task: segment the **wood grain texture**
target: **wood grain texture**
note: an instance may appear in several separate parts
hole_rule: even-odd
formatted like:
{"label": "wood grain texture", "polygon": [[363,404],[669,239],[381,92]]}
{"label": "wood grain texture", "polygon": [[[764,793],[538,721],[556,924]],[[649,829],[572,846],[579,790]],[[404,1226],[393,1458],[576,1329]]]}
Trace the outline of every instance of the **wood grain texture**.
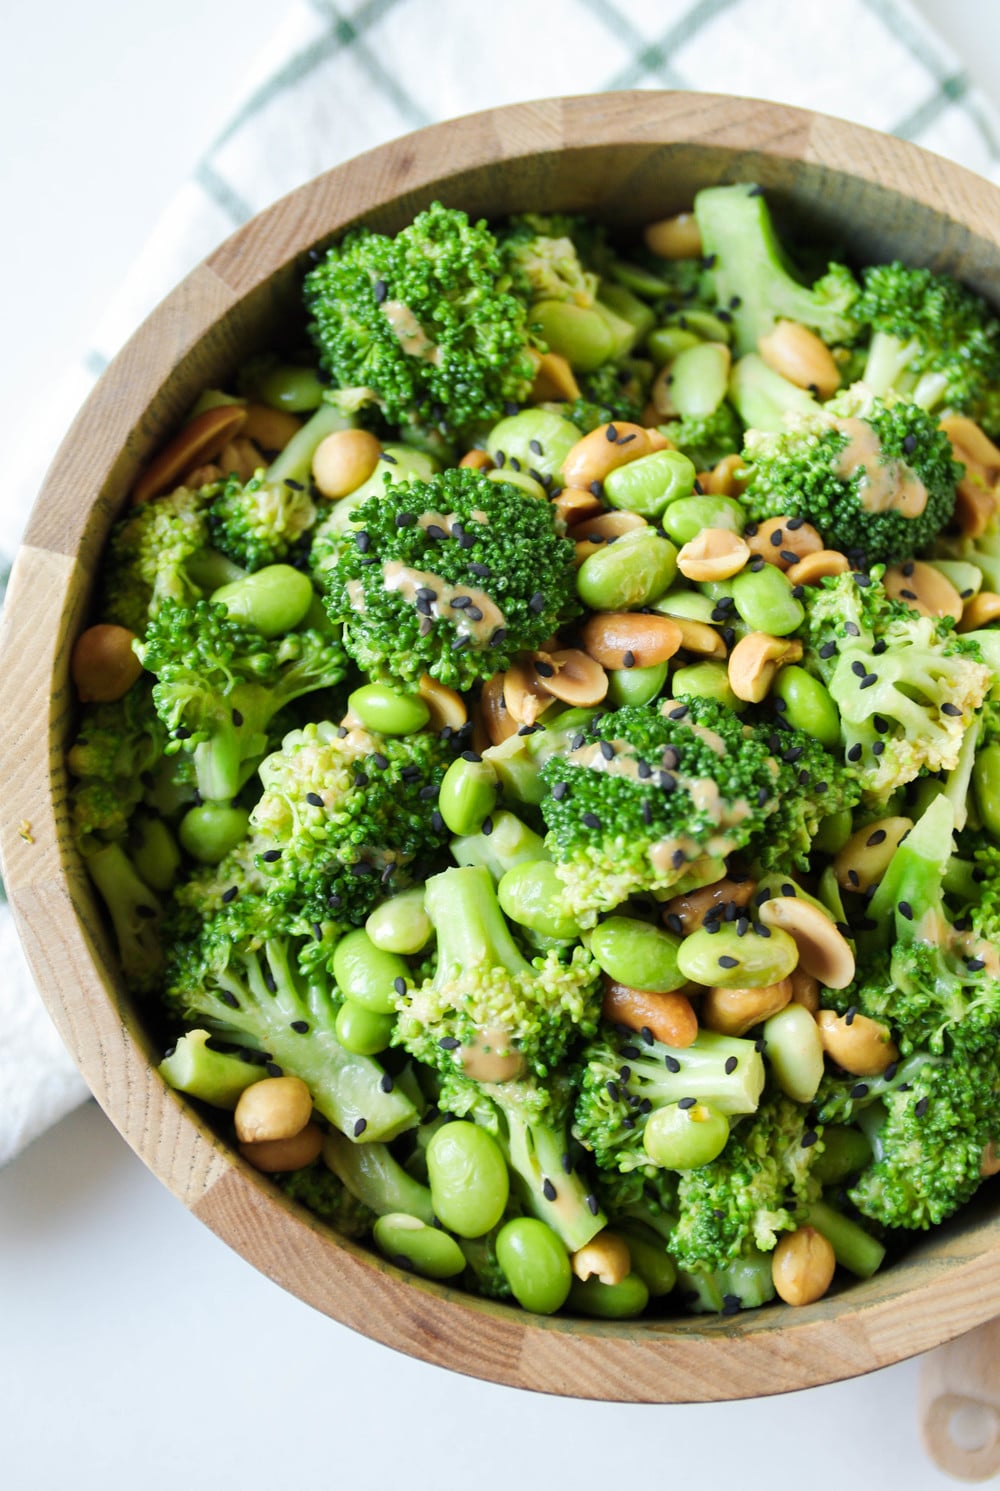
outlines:
{"label": "wood grain texture", "polygon": [[58,451],[32,515],[0,630],[0,676],[4,703],[0,774],[6,792],[0,839],[9,894],[35,975],[54,1019],[102,1106],[145,1163],[218,1234],[271,1278],[354,1329],[415,1356],[474,1375],[536,1390],[619,1401],[694,1401],[780,1392],[865,1372],[938,1344],[990,1318],[1000,1295],[1000,1221],[985,1201],[914,1248],[905,1262],[806,1309],[768,1308],[740,1318],[623,1324],[543,1320],[405,1276],[305,1215],[223,1143],[194,1109],[164,1087],[153,1065],[151,1042],[122,987],[106,932],[69,837],[62,751],[75,713],[68,682],[68,651],[85,618],[96,564],[111,525],[144,461],[177,426],[196,396],[296,317],[294,290],[309,249],[359,219],[393,230],[435,198],[477,214],[499,215],[528,207],[583,210],[632,226],[687,206],[698,186],[757,179],[798,229],[843,238],[858,259],[897,256],[957,273],[985,292],[995,294],[1000,274],[1000,193],[973,175],[901,142],[799,110],[712,95],[640,93],[539,101],[435,126],[368,153],[294,192],[231,237],[153,313],[107,370]]}

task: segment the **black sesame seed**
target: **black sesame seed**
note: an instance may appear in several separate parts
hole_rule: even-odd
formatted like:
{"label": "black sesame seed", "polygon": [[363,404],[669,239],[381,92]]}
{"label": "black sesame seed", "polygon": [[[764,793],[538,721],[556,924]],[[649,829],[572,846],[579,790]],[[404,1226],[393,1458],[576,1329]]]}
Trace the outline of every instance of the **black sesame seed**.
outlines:
{"label": "black sesame seed", "polygon": [[277,1063],[269,1060],[264,1063],[264,1069],[270,1077],[280,1077],[284,1075],[284,1069]]}
{"label": "black sesame seed", "polygon": [[961,708],[950,701],[947,701],[941,705],[941,713],[951,717],[957,717],[961,716],[962,712]]}
{"label": "black sesame seed", "polygon": [[290,1028],[295,1032],[299,1034],[307,1034],[310,1028],[309,1023],[304,1020],[298,1019],[290,1022]]}
{"label": "black sesame seed", "polygon": [[855,763],[861,759],[862,753],[862,748],[859,743],[850,747],[846,753],[846,759],[850,762]]}
{"label": "black sesame seed", "polygon": [[394,1080],[390,1073],[384,1073],[380,1080],[380,1090],[384,1093],[391,1093],[394,1088]]}
{"label": "black sesame seed", "polygon": [[229,886],[222,894],[220,898],[223,904],[230,904],[238,895],[238,886]]}
{"label": "black sesame seed", "polygon": [[726,1061],[724,1070],[727,1075],[731,1074],[736,1070],[738,1063],[738,1058],[734,1056],[729,1056]]}
{"label": "black sesame seed", "polygon": [[928,1109],[930,1100],[928,1096],[922,1096],[915,1105],[914,1112],[916,1117],[921,1118],[925,1115]]}
{"label": "black sesame seed", "polygon": [[585,1199],[586,1204],[591,1214],[596,1216],[600,1210],[598,1199],[593,1193],[589,1193]]}
{"label": "black sesame seed", "polygon": [[817,1142],[818,1134],[812,1130],[808,1130],[803,1135],[801,1141],[801,1147],[808,1148],[812,1146]]}
{"label": "black sesame seed", "polygon": [[228,990],[219,990],[219,997],[226,1006],[232,1009],[239,1009],[239,1003],[236,997]]}
{"label": "black sesame seed", "polygon": [[557,1195],[556,1188],[548,1177],[544,1177],[542,1187],[542,1193],[545,1199],[550,1202],[555,1202]]}
{"label": "black sesame seed", "polygon": [[875,829],[866,840],[866,847],[872,847],[878,845],[884,842],[887,836],[886,831],[882,829]]}
{"label": "black sesame seed", "polygon": [[353,1129],[353,1136],[356,1138],[360,1137],[365,1131],[367,1127],[367,1120],[361,1116],[355,1123]]}
{"label": "black sesame seed", "polygon": [[594,830],[600,830],[602,825],[599,817],[592,812],[585,812],[581,817],[581,821],[585,826]]}
{"label": "black sesame seed", "polygon": [[695,1106],[696,1102],[696,1099],[688,1096],[678,1100],[678,1108],[682,1110],[687,1110]]}
{"label": "black sesame seed", "polygon": [[438,1040],[439,1048],[446,1051],[451,1051],[457,1049],[460,1043],[455,1037],[444,1037]]}
{"label": "black sesame seed", "polygon": [[850,1097],[859,1100],[865,1098],[869,1092],[869,1086],[865,1083],[856,1083],[850,1090]]}
{"label": "black sesame seed", "polygon": [[667,1054],[664,1057],[664,1063],[668,1071],[675,1075],[681,1071],[681,1065],[679,1061],[671,1055]]}
{"label": "black sesame seed", "polygon": [[529,609],[537,614],[542,612],[545,609],[546,601],[544,594],[540,592],[535,592],[530,599],[528,603]]}
{"label": "black sesame seed", "polygon": [[739,966],[739,960],[731,955],[720,955],[717,961],[720,967],[727,969],[735,968]]}
{"label": "black sesame seed", "polygon": [[605,1084],[607,1092],[612,1101],[617,1103],[621,1100],[621,1096],[619,1088],[615,1080],[608,1078]]}

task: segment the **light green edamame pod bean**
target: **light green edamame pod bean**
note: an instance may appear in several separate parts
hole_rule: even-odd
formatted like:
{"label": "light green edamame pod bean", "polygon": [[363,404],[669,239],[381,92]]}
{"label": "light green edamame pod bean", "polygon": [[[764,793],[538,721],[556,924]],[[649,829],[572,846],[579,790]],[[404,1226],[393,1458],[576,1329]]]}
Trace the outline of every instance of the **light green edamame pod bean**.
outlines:
{"label": "light green edamame pod bean", "polygon": [[780,669],[772,685],[772,695],[785,703],[784,718],[789,724],[816,739],[829,749],[837,748],[841,739],[841,721],[836,705],[824,684],[800,666],[791,665]]}
{"label": "light green edamame pod bean", "polygon": [[827,854],[835,854],[844,846],[851,834],[853,825],[853,817],[850,809],[844,809],[822,818],[812,842],[814,849]]}
{"label": "light green edamame pod bean", "polygon": [[230,617],[255,627],[265,638],[274,638],[293,630],[305,618],[314,597],[312,584],[308,576],[288,565],[276,564],[261,569],[215,591],[210,598],[213,603],[225,605]]}
{"label": "light green edamame pod bean", "polygon": [[552,1314],[560,1308],[569,1294],[572,1278],[570,1260],[565,1246],[553,1230],[541,1220],[529,1217],[520,1217],[507,1222],[496,1237],[496,1257],[516,1300],[524,1308],[538,1314]]}
{"label": "light green edamame pod bean", "polygon": [[636,296],[628,286],[603,279],[598,294],[598,304],[610,310],[633,327],[636,334],[635,341],[640,341],[654,329],[656,320],[653,310],[642,300]]}
{"label": "light green edamame pod bean", "polygon": [[706,528],[718,528],[741,534],[747,521],[747,515],[742,506],[735,500],[721,495],[704,495],[684,498],[670,504],[663,513],[662,522],[664,530],[675,543],[682,545],[688,543]]}
{"label": "light green edamame pod bean", "polygon": [[423,888],[418,886],[390,898],[372,911],[365,924],[365,929],[375,946],[381,950],[404,955],[418,954],[430,941],[433,935],[433,926],[425,910]]}
{"label": "light green edamame pod bean", "polygon": [[495,1139],[484,1129],[467,1120],[458,1120],[444,1125],[434,1133],[428,1145],[426,1158],[431,1195],[435,1213],[444,1225],[459,1236],[469,1238],[482,1236],[500,1221],[509,1198],[509,1175],[503,1154]]}
{"label": "light green edamame pod bean", "polygon": [[582,1315],[604,1319],[631,1319],[643,1314],[649,1300],[649,1289],[638,1273],[632,1272],[618,1284],[605,1284],[593,1276],[584,1281],[573,1279],[568,1298],[569,1307]]}
{"label": "light green edamame pod bean", "polygon": [[374,1241],[379,1250],[388,1260],[425,1277],[439,1279],[453,1277],[465,1269],[465,1257],[457,1241],[447,1233],[405,1213],[387,1213],[377,1219],[372,1229]]}
{"label": "light green edamame pod bean", "polygon": [[255,392],[260,401],[274,408],[296,413],[310,411],[318,408],[323,400],[324,386],[314,368],[289,364],[282,364],[265,371],[255,382]]}
{"label": "light green edamame pod bean", "polygon": [[793,588],[783,572],[774,565],[764,562],[759,569],[746,568],[732,579],[733,595],[737,611],[751,630],[777,636],[788,635],[802,623],[805,613],[803,605],[792,593]]}
{"label": "light green edamame pod bean", "polygon": [[646,1153],[654,1164],[670,1170],[685,1171],[699,1168],[718,1157],[726,1146],[730,1131],[728,1118],[715,1107],[707,1103],[696,1102],[684,1108],[677,1103],[664,1105],[649,1115],[643,1133],[643,1144]]}
{"label": "light green edamame pod bean", "polygon": [[569,302],[542,300],[529,307],[528,322],[535,327],[550,351],[564,356],[574,370],[585,373],[596,371],[614,352],[615,340],[605,319],[593,309],[577,306]]}
{"label": "light green edamame pod bean", "polygon": [[729,343],[732,337],[732,323],[723,321],[716,315],[710,312],[698,309],[685,309],[674,318],[676,322],[695,332],[702,341],[721,343]]}
{"label": "light green edamame pod bean", "polygon": [[547,501],[547,494],[544,487],[525,471],[516,471],[506,466],[486,472],[487,479],[493,482],[506,484],[515,487],[529,495],[543,501]]}
{"label": "light green edamame pod bean", "polygon": [[590,951],[602,970],[614,981],[646,992],[667,992],[682,987],[687,977],[679,971],[677,959],[681,939],[661,927],[632,917],[613,915],[596,926],[591,934]]}
{"label": "light green edamame pod bean", "polygon": [[973,768],[972,782],[975,799],[983,826],[991,839],[1000,844],[1000,743],[991,743],[978,752]]}
{"label": "light green edamame pod bean", "polygon": [[684,977],[709,987],[737,988],[742,987],[757,988],[779,982],[793,971],[798,961],[798,949],[792,937],[780,927],[765,928],[771,935],[764,937],[750,929],[740,937],[735,923],[722,923],[714,933],[701,927],[682,940],[677,956],[679,970]]}
{"label": "light green edamame pod bean", "polygon": [[509,919],[543,936],[561,940],[575,939],[580,936],[581,928],[575,920],[560,909],[560,901],[565,889],[553,863],[548,860],[534,860],[515,865],[505,873],[498,885],[497,894],[501,908]]}
{"label": "light green edamame pod bean", "polygon": [[799,1103],[808,1104],[815,1097],[824,1073],[824,1054],[819,1028],[811,1013],[801,1004],[792,1003],[765,1021],[763,1027],[766,1055],[773,1075],[782,1091]]}
{"label": "light green edamame pod bean", "polygon": [[577,573],[577,592],[584,604],[594,610],[619,611],[650,604],[661,596],[673,581],[676,572],[677,548],[648,526],[625,533],[612,544],[606,544],[586,558]]}
{"label": "light green edamame pod bean", "polygon": [[405,694],[385,684],[369,683],[353,691],[348,700],[349,707],[367,728],[389,736],[403,736],[417,732],[426,725],[430,717],[429,708],[422,698],[414,694]]}
{"label": "light green edamame pod bean", "polygon": [[681,351],[699,344],[700,338],[694,331],[680,327],[675,324],[668,324],[653,330],[647,339],[647,351],[659,367],[671,362]]}
{"label": "light green edamame pod bean", "polygon": [[641,1223],[629,1224],[616,1224],[616,1229],[627,1242],[632,1262],[632,1269],[644,1282],[651,1298],[660,1298],[670,1293],[675,1286],[677,1277],[676,1265],[666,1250],[662,1239],[657,1239],[651,1228],[647,1236],[640,1232]]}
{"label": "light green edamame pod bean", "polygon": [[151,889],[163,892],[170,891],[180,867],[181,855],[171,829],[159,818],[143,813],[136,813],[129,823],[129,850],[132,861],[140,877]]}
{"label": "light green edamame pod bean", "polygon": [[670,398],[674,407],[682,417],[697,419],[706,418],[715,412],[726,396],[731,362],[729,347],[723,342],[709,340],[680,352],[672,362],[670,370]]}
{"label": "light green edamame pod bean", "polygon": [[715,624],[719,618],[713,616],[715,606],[712,600],[698,591],[690,590],[671,589],[656,602],[652,608],[657,614],[697,621],[706,624]]}
{"label": "light green edamame pod bean", "polygon": [[397,994],[396,980],[408,980],[409,970],[405,962],[398,955],[378,948],[363,929],[358,928],[346,934],[337,945],[333,953],[332,968],[335,981],[342,994],[373,1012],[388,1015],[395,1011]]}
{"label": "light green edamame pod bean", "polygon": [[670,287],[663,279],[643,266],[625,260],[614,259],[604,272],[604,277],[624,286],[638,295],[660,301],[668,292]]}
{"label": "light green edamame pod bean", "polygon": [[205,802],[192,808],[183,817],[178,828],[178,839],[184,851],[203,865],[217,865],[247,834],[249,823],[249,812],[245,809],[220,803]]}
{"label": "light green edamame pod bean", "polygon": [[535,407],[523,410],[501,420],[490,430],[486,443],[487,452],[502,470],[509,470],[512,460],[517,461],[522,471],[555,479],[559,474],[566,455],[581,438],[579,428],[569,420],[550,410]]}
{"label": "light green edamame pod bean", "polygon": [[340,1044],[347,1050],[359,1055],[374,1056],[387,1049],[390,1044],[395,1023],[394,1015],[382,1014],[370,1009],[350,998],[345,999],[335,1018],[335,1033]]}
{"label": "light green edamame pod bean", "polygon": [[697,474],[694,464],[678,450],[659,450],[619,467],[609,473],[604,482],[605,499],[611,507],[635,512],[648,518],[658,518],[669,504],[688,497],[692,493]]}
{"label": "light green edamame pod bean", "polygon": [[213,1050],[208,1044],[212,1036],[205,1030],[195,1029],[182,1036],[174,1048],[159,1064],[158,1072],[172,1088],[217,1107],[233,1111],[241,1094],[248,1087],[267,1075],[264,1068],[243,1060],[235,1054]]}
{"label": "light green edamame pod bean", "polygon": [[471,760],[459,756],[447,769],[439,791],[438,808],[447,827],[454,834],[461,836],[478,833],[496,806],[498,779],[496,771],[490,762],[480,759]]}
{"label": "light green edamame pod bean", "polygon": [[[601,317],[612,336],[611,359],[616,360],[626,356],[631,353],[639,338],[638,327],[633,321],[620,314],[600,298],[591,307],[592,311]],[[651,321],[656,318],[650,317]]]}
{"label": "light green edamame pod bean", "polygon": [[667,661],[641,668],[608,670],[608,700],[615,708],[629,705],[643,705],[658,697],[665,685],[669,671]]}
{"label": "light green edamame pod bean", "polygon": [[747,704],[736,696],[729,683],[727,668],[722,662],[705,661],[676,669],[671,680],[671,688],[674,698],[691,697],[703,697],[713,699],[738,713],[746,709]]}
{"label": "light green edamame pod bean", "polygon": [[872,1159],[872,1150],[867,1137],[858,1129],[844,1125],[824,1125],[822,1138],[823,1150],[812,1163],[810,1174],[823,1188],[839,1184],[866,1167]]}

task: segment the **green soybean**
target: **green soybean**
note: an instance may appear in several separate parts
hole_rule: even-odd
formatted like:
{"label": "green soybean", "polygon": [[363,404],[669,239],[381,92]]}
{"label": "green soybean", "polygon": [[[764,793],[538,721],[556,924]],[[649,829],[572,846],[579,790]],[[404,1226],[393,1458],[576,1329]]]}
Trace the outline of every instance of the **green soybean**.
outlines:
{"label": "green soybean", "polygon": [[614,259],[604,272],[606,277],[634,292],[639,295],[661,301],[669,291],[669,285],[660,277],[643,266],[625,260]]}
{"label": "green soybean", "polygon": [[366,728],[391,736],[403,736],[417,732],[429,722],[430,711],[424,700],[418,695],[404,693],[385,684],[369,683],[353,691],[349,696],[348,705]]}
{"label": "green soybean", "polygon": [[591,934],[590,951],[602,970],[614,981],[642,991],[665,992],[677,989],[688,980],[678,967],[678,953],[682,940],[661,927],[632,917],[613,915],[597,925]]}
{"label": "green soybean", "polygon": [[419,953],[430,941],[433,935],[433,927],[424,906],[423,888],[418,886],[392,897],[374,909],[365,923],[365,929],[376,948],[387,952],[408,955]]}
{"label": "green soybean", "polygon": [[[602,297],[595,301],[591,309],[603,320],[612,337],[611,360],[617,360],[630,354],[639,339],[639,328],[635,321],[621,314],[604,300],[602,291]],[[650,321],[656,319],[650,316]]]}
{"label": "green soybean", "polygon": [[545,937],[561,940],[579,939],[581,928],[574,918],[561,909],[560,903],[565,889],[553,863],[547,860],[534,860],[519,864],[507,870],[496,889],[500,906],[509,919]]}
{"label": "green soybean", "polygon": [[603,1319],[631,1319],[643,1314],[649,1300],[649,1288],[637,1272],[632,1272],[617,1284],[603,1284],[596,1276],[583,1281],[574,1278],[569,1293],[568,1302],[571,1309],[583,1315]]}
{"label": "green soybean", "polygon": [[407,980],[410,972],[406,964],[398,955],[379,948],[373,943],[365,930],[358,928],[344,936],[334,950],[332,968],[335,981],[342,994],[375,1013],[387,1015],[392,1014],[396,1007],[396,980]]}
{"label": "green soybean", "polygon": [[183,817],[178,828],[178,839],[183,849],[201,864],[217,865],[246,836],[249,824],[249,811],[221,803],[206,802],[190,809]]}
{"label": "green soybean", "polygon": [[647,518],[658,518],[670,504],[691,495],[696,477],[696,470],[692,462],[678,450],[660,450],[632,461],[610,472],[604,482],[605,499],[611,507],[635,512]]}
{"label": "green soybean", "polygon": [[729,349],[724,342],[709,340],[680,352],[672,362],[670,370],[670,401],[681,416],[696,419],[706,418],[715,412],[726,396],[731,360]]}
{"label": "green soybean", "polygon": [[314,597],[312,584],[308,576],[288,565],[275,563],[215,590],[211,597],[212,602],[224,605],[232,618],[255,627],[267,638],[274,638],[292,630],[305,618]]}
{"label": "green soybean", "polygon": [[598,307],[611,311],[634,328],[636,334],[635,341],[641,341],[654,329],[656,320],[653,310],[641,299],[636,296],[629,287],[620,281],[616,283],[603,278],[599,292]]}
{"label": "green soybean", "polygon": [[968,561],[939,559],[933,558],[925,561],[945,576],[954,586],[964,600],[970,599],[982,589],[984,578],[982,570],[976,565]]}
{"label": "green soybean", "polygon": [[434,1211],[445,1227],[463,1238],[481,1237],[500,1221],[509,1198],[509,1175],[503,1154],[495,1139],[484,1129],[467,1120],[456,1120],[441,1127],[433,1135],[427,1148],[427,1169]]}
{"label": "green soybean", "polygon": [[628,1245],[632,1264],[632,1271],[640,1277],[648,1289],[650,1297],[659,1298],[669,1294],[675,1286],[677,1277],[676,1265],[667,1251],[663,1240],[650,1229],[645,1229],[640,1222],[630,1223],[615,1226]]}
{"label": "green soybean", "polygon": [[478,833],[496,806],[498,782],[497,774],[490,762],[480,759],[474,761],[459,756],[451,763],[442,780],[438,798],[438,809],[448,829],[454,834],[462,836]]}
{"label": "green soybean", "polygon": [[696,333],[701,341],[720,343],[728,343],[732,336],[732,323],[724,321],[714,313],[698,309],[685,309],[676,316],[675,321]]}
{"label": "green soybean", "polygon": [[798,949],[792,937],[780,927],[764,928],[770,934],[765,937],[750,929],[740,937],[736,923],[722,923],[714,933],[700,927],[682,940],[677,955],[678,968],[683,977],[708,987],[717,986],[727,988],[762,987],[778,982],[789,975],[797,965]]}
{"label": "green soybean", "polygon": [[790,665],[779,670],[772,686],[771,694],[785,703],[784,717],[787,723],[818,740],[830,750],[838,747],[841,740],[841,723],[839,713],[830,693],[822,682],[799,666]]}
{"label": "green soybean", "polygon": [[792,593],[793,587],[783,572],[774,565],[765,562],[758,569],[746,568],[733,578],[733,596],[738,613],[752,631],[768,633],[774,636],[785,636],[798,628],[804,619],[805,611],[803,605]]}
{"label": "green soybean", "polygon": [[814,1099],[825,1071],[823,1046],[818,1025],[809,1011],[801,1004],[791,1003],[764,1022],[763,1033],[768,1061],[775,1080],[784,1093],[799,1103],[808,1104]]}
{"label": "green soybean", "polygon": [[737,713],[742,712],[747,706],[746,702],[739,699],[730,687],[726,665],[720,662],[706,661],[684,666],[675,670],[671,684],[672,693],[675,698],[689,697],[713,699]]}
{"label": "green soybean", "polygon": [[681,351],[699,344],[701,338],[694,332],[671,323],[653,330],[647,339],[647,351],[659,367],[672,362]]}
{"label": "green soybean", "polygon": [[991,743],[978,752],[972,771],[972,785],[982,824],[990,838],[1000,844],[1000,743]]}
{"label": "green soybean", "polygon": [[713,624],[714,603],[711,598],[697,591],[691,590],[671,589],[658,600],[652,608],[658,614],[696,621],[706,624]]}
{"label": "green soybean", "polygon": [[528,319],[550,351],[563,355],[574,370],[585,373],[594,371],[612,356],[615,346],[615,339],[605,318],[592,308],[581,307],[565,301],[544,300],[535,303],[529,310]]}
{"label": "green soybean", "polygon": [[844,846],[851,834],[853,826],[853,817],[851,809],[843,809],[835,813],[825,816],[820,822],[812,841],[813,849],[826,854],[835,854]]}
{"label": "green soybean", "polygon": [[629,705],[643,705],[657,698],[662,691],[668,676],[668,662],[664,662],[640,668],[608,670],[608,700],[615,708]]}
{"label": "green soybean", "polygon": [[496,1255],[501,1269],[518,1303],[524,1308],[538,1314],[552,1314],[563,1305],[569,1293],[572,1281],[572,1273],[567,1250],[561,1240],[547,1224],[536,1218],[520,1217],[507,1222],[496,1236]]}
{"label": "green soybean", "polygon": [[547,501],[547,494],[543,485],[525,471],[516,471],[506,466],[486,472],[487,479],[496,483],[502,483],[516,487],[527,494],[541,501]]}
{"label": "green soybean", "polygon": [[654,1164],[670,1170],[685,1171],[698,1168],[717,1158],[728,1142],[730,1129],[727,1117],[709,1103],[697,1102],[682,1108],[678,1103],[668,1104],[655,1110],[648,1118],[643,1133],[643,1145],[646,1153]]}
{"label": "green soybean", "polygon": [[813,1162],[810,1174],[821,1186],[826,1187],[839,1184],[866,1167],[872,1159],[871,1145],[865,1135],[858,1129],[845,1125],[828,1125],[824,1125],[822,1137],[822,1150]]}
{"label": "green soybean", "polygon": [[254,394],[260,401],[274,408],[297,413],[317,409],[323,401],[324,385],[313,368],[299,365],[280,364],[262,373],[254,382]]}
{"label": "green soybean", "polygon": [[447,1233],[405,1213],[389,1213],[378,1218],[373,1227],[373,1238],[381,1253],[389,1260],[422,1276],[434,1279],[445,1279],[461,1273],[465,1267],[465,1258],[457,1241]]}
{"label": "green soybean", "polygon": [[390,1044],[395,1023],[394,1015],[378,1013],[350,998],[345,998],[335,1020],[335,1032],[338,1040],[344,1048],[356,1054],[370,1056],[375,1055],[387,1049]]}
{"label": "green soybean", "polygon": [[677,549],[649,526],[626,533],[611,544],[606,544],[586,558],[577,573],[577,591],[582,602],[592,610],[619,611],[651,604],[667,590],[676,573]]}
{"label": "green soybean", "polygon": [[491,429],[486,442],[487,452],[502,470],[508,470],[513,459],[523,471],[554,479],[560,474],[564,458],[581,437],[580,429],[569,420],[552,411],[537,407],[523,410],[501,420]]}
{"label": "green soybean", "polygon": [[738,502],[731,498],[720,495],[703,495],[684,498],[671,503],[663,513],[662,522],[664,530],[675,543],[681,545],[688,543],[706,528],[724,529],[740,535],[743,531],[747,518],[746,512]]}

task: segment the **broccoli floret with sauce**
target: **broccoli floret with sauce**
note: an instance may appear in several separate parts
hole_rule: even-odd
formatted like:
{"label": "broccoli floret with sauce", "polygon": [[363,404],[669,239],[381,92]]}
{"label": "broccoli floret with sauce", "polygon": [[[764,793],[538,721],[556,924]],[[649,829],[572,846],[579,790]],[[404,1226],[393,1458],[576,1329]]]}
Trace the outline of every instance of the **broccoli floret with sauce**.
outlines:
{"label": "broccoli floret with sauce", "polygon": [[104,561],[97,610],[100,619],[126,627],[141,637],[165,601],[188,607],[202,598],[204,591],[191,572],[211,542],[207,514],[212,488],[194,490],[182,487],[132,508],[112,531]]}
{"label": "broccoli floret with sauce", "polygon": [[403,485],[387,481],[384,494],[367,500],[352,513],[353,537],[326,574],[328,612],[332,620],[343,624],[344,647],[361,669],[375,678],[414,686],[425,672],[450,687],[465,689],[507,667],[518,652],[536,648],[576,611],[573,542],[556,534],[552,506],[508,483],[493,481],[479,471],[456,468]]}

